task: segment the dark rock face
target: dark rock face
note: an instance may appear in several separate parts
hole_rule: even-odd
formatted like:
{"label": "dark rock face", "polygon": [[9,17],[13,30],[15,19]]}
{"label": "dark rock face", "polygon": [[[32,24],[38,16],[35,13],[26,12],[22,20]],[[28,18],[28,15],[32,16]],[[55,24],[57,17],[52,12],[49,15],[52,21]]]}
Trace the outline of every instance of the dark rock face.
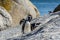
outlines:
{"label": "dark rock face", "polygon": [[23,36],[20,36],[8,39],[6,40],[60,40],[60,18],[59,14],[60,12],[56,12],[56,14],[54,13],[41,17],[35,19],[31,21],[31,23],[35,23],[40,22],[41,23],[35,30],[28,34],[24,34]]}
{"label": "dark rock face", "polygon": [[60,3],[54,10],[53,12],[55,12],[60,11]]}

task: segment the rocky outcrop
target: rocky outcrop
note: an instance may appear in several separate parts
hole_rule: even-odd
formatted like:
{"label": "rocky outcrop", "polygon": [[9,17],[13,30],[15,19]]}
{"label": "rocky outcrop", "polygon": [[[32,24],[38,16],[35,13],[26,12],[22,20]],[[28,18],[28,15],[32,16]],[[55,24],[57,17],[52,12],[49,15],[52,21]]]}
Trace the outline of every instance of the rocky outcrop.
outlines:
{"label": "rocky outcrop", "polygon": [[11,27],[5,30],[1,31],[0,32],[0,40],[8,40],[6,39],[11,38],[19,36],[19,35],[22,36],[21,27],[22,26],[19,26],[15,27]]}
{"label": "rocky outcrop", "polygon": [[2,7],[0,5],[0,30],[7,29],[5,28],[11,27],[12,23],[12,18],[10,14]]}
{"label": "rocky outcrop", "polygon": [[60,3],[54,10],[53,12],[55,12],[60,11]]}
{"label": "rocky outcrop", "polygon": [[[59,16],[60,12],[59,10],[58,12],[52,13],[48,15],[46,15],[42,17],[37,18],[31,21],[33,22],[31,23],[35,23],[40,22],[41,24],[36,28],[37,29],[28,34],[22,35],[24,36],[20,36],[13,38],[7,40],[60,40],[60,14]],[[34,22],[34,21],[35,21],[36,22]]]}
{"label": "rocky outcrop", "polygon": [[4,7],[9,13],[12,17],[13,22],[12,20],[13,23],[12,24],[13,26],[17,26],[19,23],[21,19],[26,18],[26,17],[28,14],[32,15],[33,19],[40,16],[40,14],[35,6],[28,0],[0,0],[0,6]]}
{"label": "rocky outcrop", "polygon": [[27,11],[31,13],[30,14],[34,17],[39,17],[40,15],[40,14],[38,10],[30,1],[31,0],[23,0],[25,1],[19,0],[13,0],[19,4],[22,4]]}

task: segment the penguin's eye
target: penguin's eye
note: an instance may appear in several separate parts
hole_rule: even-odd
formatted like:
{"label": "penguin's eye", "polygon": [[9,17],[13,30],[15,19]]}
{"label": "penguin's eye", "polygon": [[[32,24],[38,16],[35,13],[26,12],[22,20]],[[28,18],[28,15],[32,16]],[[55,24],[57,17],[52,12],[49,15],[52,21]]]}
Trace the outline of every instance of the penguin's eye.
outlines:
{"label": "penguin's eye", "polygon": [[32,19],[32,16],[27,17],[30,19]]}
{"label": "penguin's eye", "polygon": [[31,19],[31,17],[28,17],[28,19]]}

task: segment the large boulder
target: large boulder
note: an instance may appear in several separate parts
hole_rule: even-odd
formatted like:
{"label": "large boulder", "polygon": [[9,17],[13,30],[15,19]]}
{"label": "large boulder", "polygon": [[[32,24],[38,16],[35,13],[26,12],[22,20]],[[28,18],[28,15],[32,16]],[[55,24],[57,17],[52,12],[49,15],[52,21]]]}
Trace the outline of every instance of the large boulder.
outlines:
{"label": "large boulder", "polygon": [[7,27],[11,27],[12,23],[12,18],[10,14],[2,7],[0,5],[0,30],[6,29]]}
{"label": "large boulder", "polygon": [[35,18],[35,17],[39,17],[40,15],[39,11],[38,10],[35,6],[36,5],[31,4],[33,3],[29,1],[31,0],[13,0],[19,4],[22,4],[27,11],[30,12],[31,15]]}
{"label": "large boulder", "polygon": [[40,16],[40,15],[36,7],[28,0],[0,0],[0,6],[4,7],[9,13],[12,17],[13,22],[12,20],[13,23],[12,24],[13,26],[17,26],[19,23],[21,19],[26,18],[28,14],[32,15],[32,17],[33,19]]}
{"label": "large boulder", "polygon": [[54,10],[53,12],[55,12],[60,11],[60,3]]}

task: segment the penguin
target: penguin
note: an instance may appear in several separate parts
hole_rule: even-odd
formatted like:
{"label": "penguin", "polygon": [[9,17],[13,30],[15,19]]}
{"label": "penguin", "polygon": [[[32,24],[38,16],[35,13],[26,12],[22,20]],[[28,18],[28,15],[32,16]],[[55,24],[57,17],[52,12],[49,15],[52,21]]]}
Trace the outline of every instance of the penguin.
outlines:
{"label": "penguin", "polygon": [[31,31],[31,23],[30,23],[32,19],[32,16],[29,14],[27,17],[25,22],[24,33],[30,33]]}
{"label": "penguin", "polygon": [[31,32],[31,25],[29,21],[27,20],[25,24],[24,31],[25,35],[26,34]]}
{"label": "penguin", "polygon": [[30,15],[28,15],[26,19],[22,19],[20,22],[21,25],[22,23],[22,30],[23,34],[26,33],[32,32],[31,31],[31,26],[30,21],[32,20],[32,16]]}
{"label": "penguin", "polygon": [[22,32],[24,35],[24,29],[26,21],[27,20],[23,19],[20,21],[20,25],[22,25]]}
{"label": "penguin", "polygon": [[32,23],[31,26],[31,31],[33,31],[37,26],[38,28],[38,25],[42,24],[40,23]]}
{"label": "penguin", "polygon": [[25,34],[31,32],[31,26],[29,21],[24,19],[21,19],[23,20],[19,23],[22,24],[22,33]]}

